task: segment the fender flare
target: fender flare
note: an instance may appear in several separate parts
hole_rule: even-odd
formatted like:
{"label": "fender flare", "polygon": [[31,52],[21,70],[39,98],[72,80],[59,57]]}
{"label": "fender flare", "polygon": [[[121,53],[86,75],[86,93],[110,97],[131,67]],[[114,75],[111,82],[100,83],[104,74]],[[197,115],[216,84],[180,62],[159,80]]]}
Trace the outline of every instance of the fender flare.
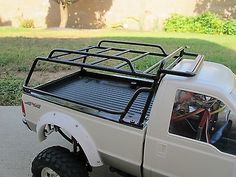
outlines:
{"label": "fender flare", "polygon": [[59,112],[49,112],[45,114],[39,119],[39,120],[36,127],[36,131],[40,142],[44,141],[46,138],[44,134],[44,130],[46,125],[51,124],[51,125],[55,125],[67,131],[69,134],[75,138],[82,148],[91,166],[94,167],[102,166],[103,164],[101,159],[97,150],[97,148],[94,142],[86,130],[80,123],[70,116],[67,115]]}

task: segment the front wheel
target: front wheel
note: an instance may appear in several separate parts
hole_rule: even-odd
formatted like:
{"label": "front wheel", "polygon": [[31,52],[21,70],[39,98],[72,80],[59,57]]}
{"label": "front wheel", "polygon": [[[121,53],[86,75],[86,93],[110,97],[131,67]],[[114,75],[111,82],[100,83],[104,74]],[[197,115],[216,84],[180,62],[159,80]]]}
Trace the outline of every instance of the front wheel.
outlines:
{"label": "front wheel", "polygon": [[89,177],[88,172],[84,164],[84,163],[71,153],[68,149],[59,146],[55,146],[46,149],[41,152],[33,161],[31,170],[33,174],[33,177]]}

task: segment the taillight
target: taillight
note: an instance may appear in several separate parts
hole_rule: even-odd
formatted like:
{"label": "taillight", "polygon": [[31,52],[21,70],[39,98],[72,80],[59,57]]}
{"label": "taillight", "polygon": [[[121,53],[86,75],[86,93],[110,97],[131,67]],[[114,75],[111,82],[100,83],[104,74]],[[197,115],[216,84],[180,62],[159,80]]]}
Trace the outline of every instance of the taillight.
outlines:
{"label": "taillight", "polygon": [[21,107],[23,116],[25,117],[26,115],[25,108],[23,100],[21,102]]}

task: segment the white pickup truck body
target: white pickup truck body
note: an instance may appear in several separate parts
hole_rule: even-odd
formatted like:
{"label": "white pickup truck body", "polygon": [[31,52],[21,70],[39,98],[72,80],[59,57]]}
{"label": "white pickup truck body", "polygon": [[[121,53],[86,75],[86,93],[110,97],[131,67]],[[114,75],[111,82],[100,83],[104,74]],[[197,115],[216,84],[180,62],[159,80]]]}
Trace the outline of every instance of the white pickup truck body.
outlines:
{"label": "white pickup truck body", "polygon": [[[30,92],[25,91],[22,98],[25,116],[24,122],[28,125],[30,129],[36,132],[40,141],[45,140],[45,126],[50,125],[60,127],[74,137],[84,151],[89,163],[93,168],[107,164],[128,174],[139,177],[163,177],[167,176],[172,177],[236,177],[236,148],[235,144],[230,144],[230,152],[218,147],[214,144],[212,138],[208,141],[204,137],[199,139],[186,137],[177,133],[173,133],[170,128],[174,112],[173,107],[176,100],[176,96],[179,91],[204,95],[220,100],[230,111],[230,119],[232,123],[230,133],[236,131],[236,119],[234,115],[236,111],[235,75],[229,69],[222,65],[204,61],[199,64],[196,75],[192,77],[185,77],[171,74],[167,74],[160,80],[158,89],[153,96],[149,115],[140,127],[129,124],[100,117],[93,113],[87,113],[84,107],[82,112],[77,109],[74,103],[71,107],[60,104],[55,104],[58,98],[53,101],[49,101],[38,93]],[[172,71],[187,72],[191,72],[196,65],[196,60],[181,59],[172,69]],[[233,143],[235,143],[234,136],[229,137]],[[193,107],[188,106],[188,109],[193,109]],[[195,123],[190,121],[190,125]],[[235,146],[233,150],[231,146]],[[212,133],[211,137],[215,136]],[[128,76],[122,77],[129,78]]]}

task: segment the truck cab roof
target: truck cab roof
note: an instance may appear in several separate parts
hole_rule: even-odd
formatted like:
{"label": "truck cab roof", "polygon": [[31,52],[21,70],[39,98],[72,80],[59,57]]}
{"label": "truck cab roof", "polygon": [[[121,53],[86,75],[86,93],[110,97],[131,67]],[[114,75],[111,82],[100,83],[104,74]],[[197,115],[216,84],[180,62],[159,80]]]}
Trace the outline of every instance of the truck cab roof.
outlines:
{"label": "truck cab roof", "polygon": [[[235,84],[235,76],[233,72],[228,68],[224,65],[206,61],[201,64],[200,68],[197,73],[194,77],[184,77],[172,75],[168,75],[163,79],[167,81],[178,82],[178,87],[182,87],[184,85],[188,85],[189,89],[194,88],[201,87],[211,92],[215,92],[215,91],[224,93],[225,94],[230,94],[234,88]],[[174,71],[189,72],[190,72],[195,61],[187,59],[184,59],[176,65],[173,69]]]}

